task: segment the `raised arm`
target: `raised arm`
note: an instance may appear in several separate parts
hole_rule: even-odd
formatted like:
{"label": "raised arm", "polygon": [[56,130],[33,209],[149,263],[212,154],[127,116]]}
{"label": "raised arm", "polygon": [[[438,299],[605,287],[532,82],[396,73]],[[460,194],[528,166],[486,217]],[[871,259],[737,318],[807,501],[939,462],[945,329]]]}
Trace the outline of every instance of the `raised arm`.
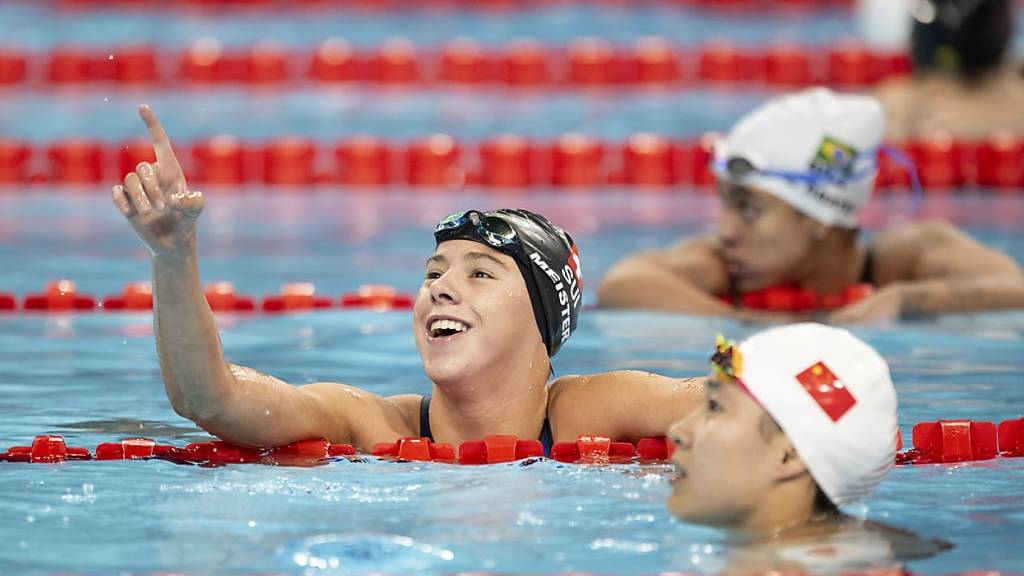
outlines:
{"label": "raised arm", "polygon": [[875,243],[876,267],[874,273],[881,287],[873,296],[836,312],[832,317],[833,322],[846,322],[947,313],[1019,308],[1024,308],[1024,274],[1013,259],[978,242],[946,222],[924,222],[903,227],[880,235]]}
{"label": "raised arm", "polygon": [[385,399],[338,383],[314,385],[299,388],[246,367],[229,365],[225,359],[214,318],[201,287],[197,260],[196,239],[197,221],[205,205],[202,193],[189,189],[166,132],[152,110],[142,105],[138,111],[148,129],[156,155],[156,163],[140,163],[135,171],[126,175],[123,184],[113,186],[113,201],[151,252],[154,284],[154,322],[159,360],[166,392],[174,410],[211,433],[231,442],[254,446],[276,446],[303,439],[324,437],[336,442],[362,441],[365,435],[354,434],[358,421],[373,415],[378,425],[403,427],[401,414]]}

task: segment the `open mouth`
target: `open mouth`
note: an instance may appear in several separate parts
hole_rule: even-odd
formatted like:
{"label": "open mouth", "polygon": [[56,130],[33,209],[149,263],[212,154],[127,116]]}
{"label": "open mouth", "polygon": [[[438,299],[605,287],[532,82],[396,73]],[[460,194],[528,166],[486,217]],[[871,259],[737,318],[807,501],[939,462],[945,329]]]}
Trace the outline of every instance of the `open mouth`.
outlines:
{"label": "open mouth", "polygon": [[431,338],[448,338],[465,332],[469,330],[469,326],[461,321],[450,319],[436,319],[429,323],[428,332]]}

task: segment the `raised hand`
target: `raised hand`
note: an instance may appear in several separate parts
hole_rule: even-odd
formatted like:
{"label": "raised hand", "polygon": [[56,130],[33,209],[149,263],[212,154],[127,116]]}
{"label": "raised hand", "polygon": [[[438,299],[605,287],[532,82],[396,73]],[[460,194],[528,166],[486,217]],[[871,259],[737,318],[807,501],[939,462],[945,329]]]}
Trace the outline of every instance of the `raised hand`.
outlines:
{"label": "raised hand", "polygon": [[112,190],[113,202],[128,220],[139,237],[155,256],[180,254],[184,255],[194,244],[196,222],[205,205],[201,192],[188,190],[183,172],[174,153],[167,135],[155,113],[147,105],[141,105],[138,112],[148,129],[156,157],[156,163],[140,162],[135,171],[127,174],[122,184],[115,185]]}

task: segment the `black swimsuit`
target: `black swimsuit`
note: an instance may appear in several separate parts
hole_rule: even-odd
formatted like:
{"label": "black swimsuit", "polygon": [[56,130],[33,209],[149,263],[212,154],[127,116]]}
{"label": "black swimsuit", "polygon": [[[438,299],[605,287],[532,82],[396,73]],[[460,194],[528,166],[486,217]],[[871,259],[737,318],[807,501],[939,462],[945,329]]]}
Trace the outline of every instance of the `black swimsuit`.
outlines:
{"label": "black swimsuit", "polygon": [[874,271],[873,252],[869,246],[866,251],[860,282],[867,285],[875,286],[874,275]]}
{"label": "black swimsuit", "polygon": [[[431,430],[429,420],[429,407],[431,399],[431,395],[425,395],[421,398],[420,407],[420,436],[427,438],[432,442],[434,441]],[[550,456],[551,448],[553,444],[553,437],[550,424],[549,419],[545,417],[539,439],[542,444],[545,456]]]}

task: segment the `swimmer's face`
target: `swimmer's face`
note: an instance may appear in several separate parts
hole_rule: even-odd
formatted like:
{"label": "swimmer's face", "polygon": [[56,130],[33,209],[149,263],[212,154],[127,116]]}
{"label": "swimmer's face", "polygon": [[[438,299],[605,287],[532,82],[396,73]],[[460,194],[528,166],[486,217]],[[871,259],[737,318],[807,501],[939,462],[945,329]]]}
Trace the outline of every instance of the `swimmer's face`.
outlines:
{"label": "swimmer's face", "polygon": [[535,320],[526,284],[513,258],[480,243],[466,240],[452,240],[441,243],[426,264],[423,282],[414,305],[414,336],[428,377],[435,382],[492,374],[538,361],[538,349],[544,362],[547,357]]}
{"label": "swimmer's face", "polygon": [[781,200],[765,192],[720,180],[717,186],[722,208],[717,231],[720,254],[731,278],[739,291],[749,291],[792,281],[800,267],[806,263],[815,244],[814,231],[819,225]]}
{"label": "swimmer's face", "polygon": [[702,408],[671,426],[669,436],[676,448],[671,461],[678,467],[678,474],[672,485],[673,490],[667,504],[671,513],[684,521],[726,528],[744,527],[768,493],[778,472],[775,462],[780,453],[776,448],[774,436],[760,429],[765,421],[766,412],[755,401],[736,385],[723,383],[713,373],[705,388],[705,402]]}

